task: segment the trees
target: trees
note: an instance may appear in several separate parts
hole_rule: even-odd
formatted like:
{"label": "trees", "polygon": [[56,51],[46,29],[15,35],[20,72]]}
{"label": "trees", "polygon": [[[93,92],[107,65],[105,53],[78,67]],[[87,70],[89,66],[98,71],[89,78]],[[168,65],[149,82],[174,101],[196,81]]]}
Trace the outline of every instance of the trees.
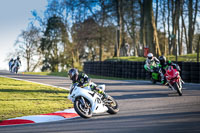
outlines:
{"label": "trees", "polygon": [[152,0],[144,0],[143,2],[141,1],[140,0],[141,10],[142,8],[141,13],[141,25],[143,26],[139,27],[143,30],[140,30],[142,39],[143,44],[144,42],[144,47],[148,47],[150,49],[150,53],[151,52],[155,55],[161,55],[160,46],[159,47],[159,42],[158,38],[156,25],[154,15],[152,4]]}
{"label": "trees", "polygon": [[[134,56],[138,56],[139,54],[139,39],[138,35],[139,31],[138,28],[139,30],[139,22],[140,16],[138,15],[140,12],[140,8],[139,8],[140,6],[138,1],[129,1],[124,5],[126,10],[124,10],[124,22],[126,31],[128,36],[130,36],[131,40],[131,49],[133,49],[133,54]],[[125,40],[128,42],[127,40],[129,39]]]}
{"label": "trees", "polygon": [[17,42],[16,40],[15,44],[17,48],[17,54],[26,59],[26,63],[27,67],[26,71],[31,71],[31,72],[35,70],[41,63],[41,52],[38,48],[40,43],[40,38],[41,38],[39,29],[34,26],[31,24],[30,24],[27,29],[22,31],[21,33],[18,37]]}
{"label": "trees", "polygon": [[188,40],[189,38],[187,48],[187,53],[191,53],[195,52],[193,50],[193,45],[192,41],[193,43],[194,33],[195,27],[197,15],[198,7],[198,0],[195,0],[195,3],[192,2],[194,2],[193,0],[189,0],[188,7],[188,19],[189,23],[188,30]]}
{"label": "trees", "polygon": [[198,34],[196,27],[200,17],[200,1],[198,0],[136,0],[74,0],[50,0],[44,13],[44,17],[42,18],[38,15],[36,11],[32,12],[35,19],[39,24],[38,28],[39,30],[39,34],[42,35],[41,44],[36,48],[43,53],[43,70],[57,71],[64,70],[68,67],[81,67],[82,62],[87,60],[95,61],[97,60],[102,61],[107,58],[115,56],[127,56],[126,45],[128,43],[130,47],[131,55],[139,56],[143,56],[143,48],[148,47],[153,54],[157,56],[162,55],[172,54],[174,55],[186,53],[191,53],[197,50],[195,46]]}
{"label": "trees", "polygon": [[49,69],[54,72],[58,72],[58,68],[60,63],[62,63],[60,59],[61,59],[61,56],[64,51],[64,48],[67,43],[68,36],[66,30],[65,31],[65,26],[62,20],[62,18],[55,15],[48,19],[47,26],[42,39],[41,38],[41,43],[40,48],[45,57],[44,62],[43,60],[44,65],[42,69],[43,70],[47,70]]}

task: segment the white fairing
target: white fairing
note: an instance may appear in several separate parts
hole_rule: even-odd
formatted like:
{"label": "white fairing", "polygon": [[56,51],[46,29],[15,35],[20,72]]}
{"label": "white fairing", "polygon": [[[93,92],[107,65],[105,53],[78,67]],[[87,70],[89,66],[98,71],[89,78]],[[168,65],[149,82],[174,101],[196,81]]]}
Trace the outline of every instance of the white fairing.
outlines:
{"label": "white fairing", "polygon": [[[102,113],[107,111],[108,109],[104,104],[104,103],[101,99],[101,97],[97,94],[95,92],[91,91],[90,86],[85,87],[83,88],[76,86],[75,86],[74,90],[73,87],[72,85],[70,88],[71,89],[73,89],[70,95],[68,96],[68,100],[69,98],[73,103],[77,97],[81,96],[89,100],[92,106],[92,113]],[[104,86],[104,91],[105,89],[105,84]]]}

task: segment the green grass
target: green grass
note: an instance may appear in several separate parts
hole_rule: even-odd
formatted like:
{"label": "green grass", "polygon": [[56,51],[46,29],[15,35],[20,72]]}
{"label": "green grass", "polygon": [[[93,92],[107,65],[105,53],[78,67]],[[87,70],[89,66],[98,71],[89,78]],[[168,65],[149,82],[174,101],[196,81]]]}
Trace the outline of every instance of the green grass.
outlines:
{"label": "green grass", "polygon": [[[193,54],[190,54],[178,56],[178,61],[191,62],[197,62],[197,53]],[[110,59],[106,59],[109,60],[117,60],[132,61],[144,61],[147,59],[144,57],[140,57],[130,56],[128,57],[114,57]],[[166,56],[167,60],[176,61],[176,57],[173,55],[168,55],[170,56]]]}
{"label": "green grass", "polygon": [[147,59],[143,57],[140,57],[130,56],[128,57],[114,57],[110,59],[106,59],[109,60],[119,60],[122,61],[120,60],[131,61],[144,61]]}
{"label": "green grass", "polygon": [[[191,62],[197,62],[197,54],[186,54],[188,55],[184,55],[178,56],[178,61]],[[168,61],[169,60],[176,61],[176,57],[172,55],[171,56],[167,56]],[[200,59],[200,58],[199,57],[199,59]]]}
{"label": "green grass", "polygon": [[61,89],[42,85],[28,82],[24,81],[20,81],[12,79],[0,77],[0,121],[12,118],[23,116],[32,115],[36,115],[48,113],[52,113],[58,111],[73,107],[71,101],[67,99],[68,91],[66,90]]}
{"label": "green grass", "polygon": [[38,75],[44,75],[57,76],[67,77],[67,75],[68,77],[67,72],[24,72],[24,74]]}

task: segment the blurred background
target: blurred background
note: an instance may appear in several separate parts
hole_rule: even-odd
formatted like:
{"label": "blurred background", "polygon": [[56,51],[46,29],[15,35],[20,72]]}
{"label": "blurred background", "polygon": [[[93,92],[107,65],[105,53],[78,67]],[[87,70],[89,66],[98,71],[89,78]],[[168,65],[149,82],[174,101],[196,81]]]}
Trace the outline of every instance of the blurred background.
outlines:
{"label": "blurred background", "polygon": [[[1,63],[4,67],[0,67],[2,69],[8,69],[8,63],[10,59],[20,56],[22,63],[21,71],[33,72],[34,71],[41,71],[58,72],[65,71],[71,67],[75,67],[82,71],[83,67],[83,62],[90,61],[121,60],[140,61],[144,61],[148,52],[152,53],[156,56],[165,55],[168,59],[176,61],[199,62],[200,28],[200,0],[46,0],[19,0],[17,4],[11,1],[9,5],[5,6],[5,1],[0,0],[1,4],[1,20],[0,24],[1,28],[0,40],[1,54]],[[17,33],[11,34],[7,31],[14,31],[18,24],[16,20],[20,20],[18,25],[24,24],[17,31]],[[6,38],[11,41],[11,36],[15,39],[10,42],[1,41]],[[24,13],[28,13],[28,16],[22,17]],[[23,9],[22,13],[17,11]],[[10,18],[9,20],[4,19]],[[10,19],[15,17],[15,19]]]}

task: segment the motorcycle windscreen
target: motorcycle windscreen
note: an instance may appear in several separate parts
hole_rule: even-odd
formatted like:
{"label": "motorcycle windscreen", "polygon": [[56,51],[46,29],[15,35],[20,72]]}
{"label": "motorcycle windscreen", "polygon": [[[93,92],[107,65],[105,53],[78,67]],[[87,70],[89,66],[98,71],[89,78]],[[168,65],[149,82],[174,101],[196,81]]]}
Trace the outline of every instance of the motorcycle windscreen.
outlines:
{"label": "motorcycle windscreen", "polygon": [[170,67],[166,72],[166,73],[168,77],[168,79],[171,79],[176,77],[177,75],[176,76],[176,71],[177,70],[173,69],[173,67]]}

